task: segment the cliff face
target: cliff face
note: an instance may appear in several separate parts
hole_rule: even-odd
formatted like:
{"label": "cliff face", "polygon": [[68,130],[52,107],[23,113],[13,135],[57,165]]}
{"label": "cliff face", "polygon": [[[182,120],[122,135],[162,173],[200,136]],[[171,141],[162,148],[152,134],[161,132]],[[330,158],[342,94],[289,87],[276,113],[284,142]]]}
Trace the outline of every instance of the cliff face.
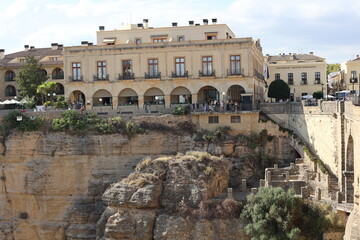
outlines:
{"label": "cliff face", "polygon": [[102,239],[162,240],[199,239],[247,239],[243,232],[241,223],[234,211],[227,212],[226,208],[220,210],[223,214],[221,218],[214,218],[219,211],[221,205],[213,209],[201,210],[202,206],[221,194],[228,187],[229,172],[229,161],[202,153],[194,153],[184,156],[170,157],[144,161],[137,167],[137,171],[124,180],[113,185],[104,193],[103,200],[109,206],[99,223],[97,238]]}
{"label": "cliff face", "polygon": [[176,152],[189,150],[192,143],[191,136],[180,136],[153,134],[140,135],[129,141],[125,136],[117,135],[87,135],[82,137],[59,133],[51,133],[45,134],[39,132],[35,133],[18,133],[10,136],[6,143],[6,152],[2,149],[5,154],[0,156],[1,171],[0,194],[0,239],[95,239],[96,223],[104,210],[104,206],[100,196],[110,184],[126,177],[133,171],[137,163],[146,156],[172,154]]}

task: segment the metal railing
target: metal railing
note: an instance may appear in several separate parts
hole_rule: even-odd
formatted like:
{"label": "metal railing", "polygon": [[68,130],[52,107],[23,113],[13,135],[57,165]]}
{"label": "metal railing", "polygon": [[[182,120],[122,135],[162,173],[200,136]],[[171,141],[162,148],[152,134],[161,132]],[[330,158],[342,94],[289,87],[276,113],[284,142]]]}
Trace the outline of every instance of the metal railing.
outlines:
{"label": "metal railing", "polygon": [[242,67],[241,71],[237,72],[232,70],[228,71],[230,70],[228,68],[226,72],[227,74],[227,76],[240,76],[244,77],[244,73],[243,75],[244,70]]}
{"label": "metal railing", "polygon": [[108,81],[109,79],[109,74],[105,75],[107,76],[103,76],[93,75],[93,81]]}
{"label": "metal railing", "polygon": [[55,80],[64,79],[64,75],[53,75],[52,78],[53,79]]}
{"label": "metal railing", "polygon": [[203,71],[199,71],[199,77],[213,76],[214,78],[215,74],[215,70],[211,71],[213,72],[208,72],[204,73]]}
{"label": "metal railing", "polygon": [[174,72],[176,73],[172,72],[171,73],[171,77],[174,78],[188,78],[188,71],[186,71],[182,74],[181,74]]}
{"label": "metal railing", "polygon": [[161,72],[157,73],[155,73],[151,74],[145,73],[145,79],[161,79]]}
{"label": "metal railing", "polygon": [[82,75],[80,76],[68,76],[69,83],[70,82],[82,82],[83,80],[83,76]]}
{"label": "metal railing", "polygon": [[119,74],[118,76],[118,80],[135,80],[135,76],[134,73],[132,73],[124,72],[123,75]]}

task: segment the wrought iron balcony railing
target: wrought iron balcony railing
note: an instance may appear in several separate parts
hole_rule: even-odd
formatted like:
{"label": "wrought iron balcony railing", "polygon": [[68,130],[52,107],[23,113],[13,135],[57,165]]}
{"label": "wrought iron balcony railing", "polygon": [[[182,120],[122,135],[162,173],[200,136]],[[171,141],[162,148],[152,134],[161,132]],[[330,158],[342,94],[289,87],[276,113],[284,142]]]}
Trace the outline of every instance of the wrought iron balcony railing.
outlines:
{"label": "wrought iron balcony railing", "polygon": [[183,74],[171,72],[171,77],[174,78],[188,78],[188,71],[185,71]]}
{"label": "wrought iron balcony railing", "polygon": [[82,82],[83,80],[83,76],[82,75],[80,76],[68,76],[69,83],[70,82]]}
{"label": "wrought iron balcony railing", "polygon": [[125,72],[125,73],[122,74],[124,75],[119,74],[118,76],[118,80],[134,80],[135,78],[134,73],[129,73]]}
{"label": "wrought iron balcony railing", "polygon": [[152,73],[154,74],[145,73],[145,79],[161,79],[161,72],[157,73]]}
{"label": "wrought iron balcony railing", "polygon": [[106,76],[102,75],[93,75],[93,81],[108,81],[109,79],[109,74],[105,75]]}
{"label": "wrought iron balcony railing", "polygon": [[210,72],[209,71],[207,72],[199,71],[199,77],[202,77],[211,76],[215,77],[215,70],[214,70]]}

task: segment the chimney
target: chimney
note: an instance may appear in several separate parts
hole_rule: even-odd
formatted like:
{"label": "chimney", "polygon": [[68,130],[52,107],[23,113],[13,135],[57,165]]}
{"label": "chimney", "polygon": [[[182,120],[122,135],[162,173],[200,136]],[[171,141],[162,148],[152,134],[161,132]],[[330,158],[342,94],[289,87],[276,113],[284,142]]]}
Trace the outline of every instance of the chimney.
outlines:
{"label": "chimney", "polygon": [[88,46],[93,46],[93,44],[94,43],[90,42],[89,41]]}
{"label": "chimney", "polygon": [[143,19],[143,24],[144,28],[148,28],[148,19]]}
{"label": "chimney", "polygon": [[217,19],[215,18],[213,18],[212,21],[213,24],[216,24],[217,23]]}
{"label": "chimney", "polygon": [[189,21],[189,26],[193,26],[194,25],[194,21]]}
{"label": "chimney", "polygon": [[101,31],[105,30],[105,27],[103,26],[99,26],[99,30]]}
{"label": "chimney", "polygon": [[58,48],[58,43],[51,43],[51,49],[53,50],[57,50]]}
{"label": "chimney", "polygon": [[177,25],[177,22],[173,22],[172,25],[174,27],[178,26]]}
{"label": "chimney", "polygon": [[309,54],[313,54],[315,52],[309,52]]}
{"label": "chimney", "polygon": [[81,41],[81,45],[84,46],[88,46],[88,41]]}
{"label": "chimney", "polygon": [[5,55],[5,50],[4,49],[0,49],[0,59],[4,59]]}
{"label": "chimney", "polygon": [[58,44],[58,49],[62,50],[63,48],[63,44]]}
{"label": "chimney", "polygon": [[268,54],[266,54],[266,56],[271,56]]}
{"label": "chimney", "polygon": [[30,46],[30,50],[35,50],[35,47],[34,46]]}
{"label": "chimney", "polygon": [[289,53],[290,57],[292,54],[293,53]]}
{"label": "chimney", "polygon": [[195,26],[200,26],[200,24],[198,23],[196,23]]}
{"label": "chimney", "polygon": [[29,45],[24,45],[25,52],[26,51],[30,50],[29,49]]}
{"label": "chimney", "polygon": [[208,25],[208,19],[203,19],[203,25]]}
{"label": "chimney", "polygon": [[142,23],[138,23],[137,25],[139,29],[142,28],[143,28],[143,24]]}

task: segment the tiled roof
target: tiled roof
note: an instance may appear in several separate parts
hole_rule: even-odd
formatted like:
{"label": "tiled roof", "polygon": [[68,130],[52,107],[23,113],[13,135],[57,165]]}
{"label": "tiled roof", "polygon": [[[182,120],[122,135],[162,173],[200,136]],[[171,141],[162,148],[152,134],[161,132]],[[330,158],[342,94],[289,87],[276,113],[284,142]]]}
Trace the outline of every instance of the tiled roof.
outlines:
{"label": "tiled roof", "polygon": [[[20,66],[20,63],[8,63],[11,61],[16,58],[30,56],[34,56],[39,57],[38,59],[40,60],[47,56],[61,56],[63,52],[63,49],[57,49],[53,50],[52,48],[36,48],[32,49],[26,50],[10,54],[5,55],[4,59],[0,59],[0,66],[5,67],[16,66]],[[63,62],[52,62],[52,64],[58,64]],[[43,64],[46,65],[48,64]]]}
{"label": "tiled roof", "polygon": [[297,54],[293,53],[295,54],[286,54],[272,55],[268,56],[269,61],[284,61],[301,60],[323,60],[325,59],[312,54]]}

